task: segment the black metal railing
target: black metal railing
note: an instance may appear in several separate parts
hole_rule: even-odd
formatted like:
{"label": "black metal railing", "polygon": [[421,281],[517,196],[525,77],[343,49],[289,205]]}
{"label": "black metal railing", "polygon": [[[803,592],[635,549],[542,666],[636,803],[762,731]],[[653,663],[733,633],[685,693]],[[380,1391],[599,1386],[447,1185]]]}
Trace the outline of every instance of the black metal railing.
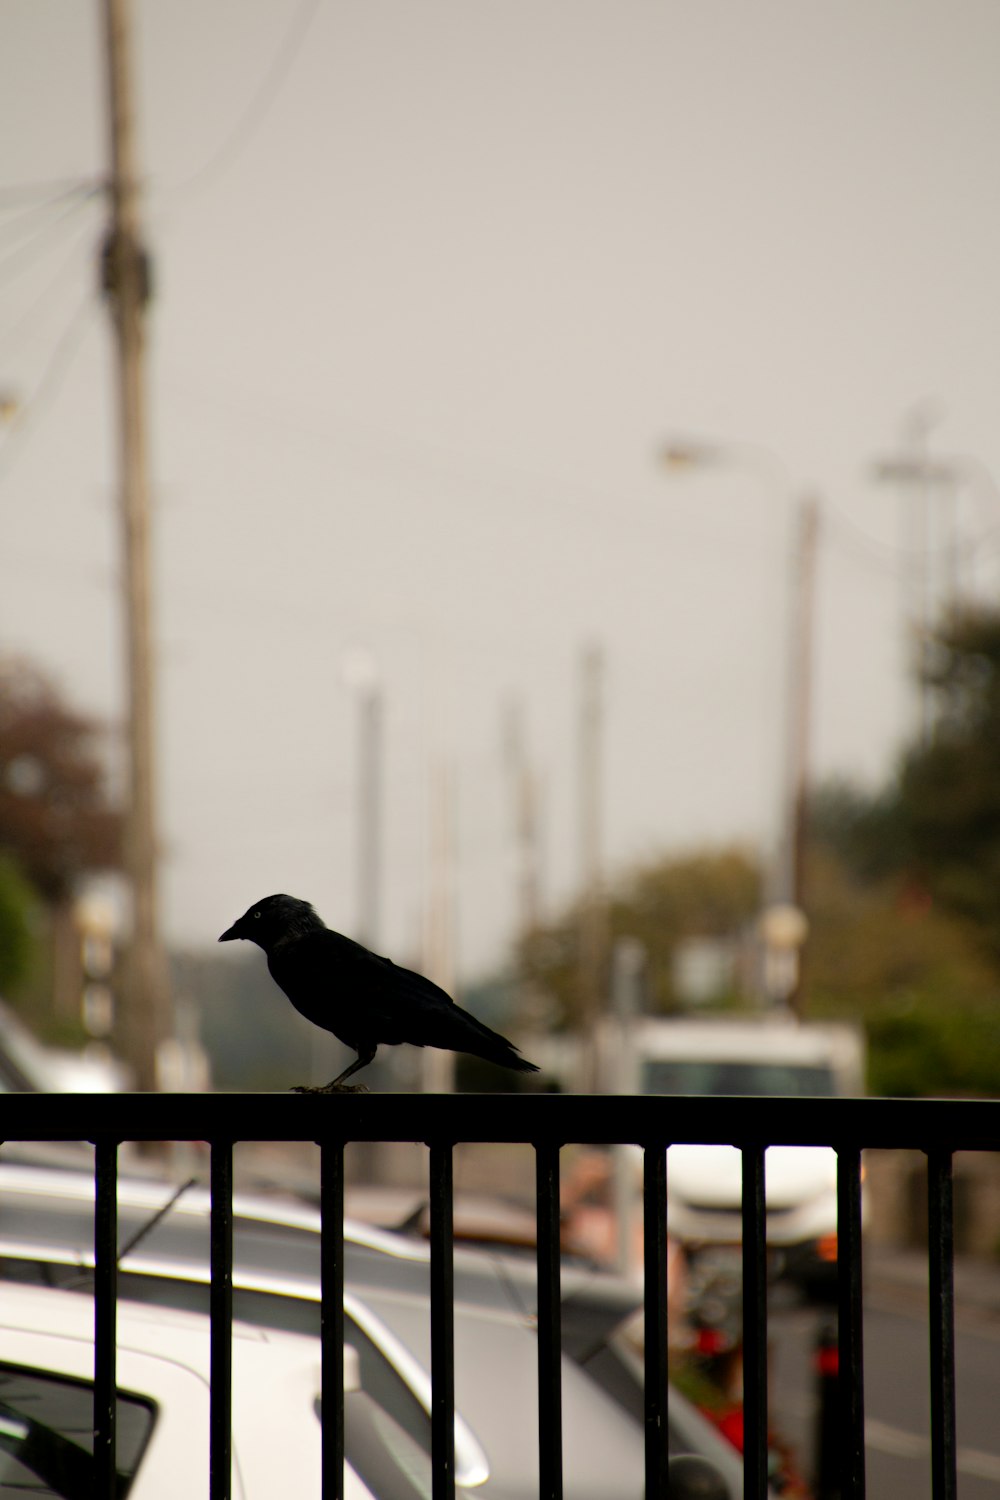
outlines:
{"label": "black metal railing", "polygon": [[120,1142],[200,1140],[211,1146],[211,1366],[210,1493],[213,1500],[229,1500],[231,1480],[232,1152],[236,1141],[310,1141],[321,1145],[321,1272],[323,1500],[341,1500],[343,1493],[343,1248],[344,1148],[350,1141],[424,1142],[430,1147],[433,1497],[452,1500],[455,1488],[452,1229],[452,1153],[456,1143],[531,1143],[536,1153],[538,1312],[539,1490],[542,1500],[562,1500],[559,1212],[559,1150],[566,1144],[634,1144],[644,1149],[646,1496],[661,1500],[667,1495],[667,1148],[674,1143],[732,1144],[743,1152],[743,1200],[745,1496],[760,1500],[767,1494],[767,1331],[764,1158],[768,1145],[829,1146],[837,1151],[841,1496],[861,1500],[865,1491],[862,1311],[861,1152],[867,1148],[923,1150],[928,1160],[932,1493],[935,1500],[956,1500],[952,1159],[956,1150],[1000,1150],[1000,1102],[551,1096],[374,1096],[197,1095],[69,1096],[10,1095],[0,1098],[0,1139],[39,1142],[87,1139],[96,1144],[94,1405],[96,1500],[115,1496],[115,1389],[117,1149]]}

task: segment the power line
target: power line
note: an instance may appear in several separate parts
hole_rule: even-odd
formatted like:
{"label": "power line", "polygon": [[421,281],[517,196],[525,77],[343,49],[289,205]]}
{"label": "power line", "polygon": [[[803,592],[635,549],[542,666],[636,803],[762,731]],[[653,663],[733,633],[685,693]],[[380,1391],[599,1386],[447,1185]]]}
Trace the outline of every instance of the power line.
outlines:
{"label": "power line", "polygon": [[88,199],[94,196],[100,189],[93,184],[81,184],[49,195],[44,198],[26,203],[5,204],[0,194],[0,215],[4,216],[0,225],[0,234],[13,237],[19,232],[24,221],[30,221],[69,201],[75,202]]}
{"label": "power line", "polygon": [[240,117],[216,152],[195,172],[172,192],[178,200],[193,197],[209,183],[230,168],[269,114],[296,59],[322,0],[301,0],[269,67]]}
{"label": "power line", "polygon": [[995,523],[978,536],[969,537],[959,543],[957,549],[947,545],[920,547],[911,547],[876,538],[857,525],[844,512],[824,506],[824,522],[843,551],[872,568],[896,576],[902,576],[914,563],[940,560],[956,551],[960,562],[974,560],[987,545],[995,543],[1000,530]]}
{"label": "power line", "polygon": [[[66,277],[69,272],[78,268],[78,258],[84,234],[91,234],[91,226],[82,226],[75,237],[69,253],[60,263],[56,271],[37,295],[6,328],[3,334],[3,352],[6,357],[39,311],[48,309],[56,289]],[[87,270],[92,274],[92,268],[88,262]]]}
{"label": "power line", "polygon": [[0,263],[0,275],[4,282],[12,280],[25,270],[33,268],[37,263],[40,242],[59,232],[89,204],[97,190],[83,196],[76,196],[57,218],[49,220],[36,228],[21,241]]}
{"label": "power line", "polygon": [[56,395],[82,343],[89,319],[94,310],[93,301],[89,291],[75,311],[55,345],[40,379],[32,395],[14,421],[7,437],[0,447],[0,479],[9,476],[16,453],[23,450],[24,435],[45,411]]}
{"label": "power line", "polygon": [[63,179],[0,186],[0,211],[7,204],[16,204],[41,199],[51,202],[81,191],[96,191],[101,185],[93,179]]}

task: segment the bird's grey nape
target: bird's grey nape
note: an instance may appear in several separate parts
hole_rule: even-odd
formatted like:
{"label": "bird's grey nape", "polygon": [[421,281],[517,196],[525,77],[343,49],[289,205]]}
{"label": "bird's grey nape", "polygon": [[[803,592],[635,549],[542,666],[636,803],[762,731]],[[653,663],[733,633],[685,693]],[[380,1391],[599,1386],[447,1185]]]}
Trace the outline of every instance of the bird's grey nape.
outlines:
{"label": "bird's grey nape", "polygon": [[291,897],[281,897],[282,907],[282,917],[285,924],[286,936],[297,937],[326,925],[309,902]]}

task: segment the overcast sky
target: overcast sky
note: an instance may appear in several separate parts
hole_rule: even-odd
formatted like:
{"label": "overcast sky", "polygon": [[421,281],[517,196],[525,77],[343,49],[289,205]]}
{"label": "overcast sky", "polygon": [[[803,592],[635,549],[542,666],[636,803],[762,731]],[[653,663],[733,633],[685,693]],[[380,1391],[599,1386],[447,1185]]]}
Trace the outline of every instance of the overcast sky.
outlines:
{"label": "overcast sky", "polygon": [[[427,911],[430,767],[448,761],[456,775],[458,955],[467,976],[505,953],[515,924],[512,814],[502,752],[502,704],[520,697],[531,754],[543,783],[544,894],[550,909],[571,895],[578,872],[576,735],[580,650],[597,642],[606,658],[603,820],[608,870],[705,843],[772,839],[777,805],[794,499],[815,492],[823,501],[812,744],[813,770],[878,783],[914,725],[904,623],[913,498],[869,479],[873,458],[900,449],[909,413],[925,412],[933,454],[968,456],[956,517],[965,590],[996,590],[999,512],[987,476],[1000,470],[1000,89],[1000,9],[994,0],[682,3],[629,0],[362,0],[138,0],[134,13],[139,147],[157,292],[149,327],[165,926],[171,939],[207,943],[256,897],[280,889],[312,899],[332,926],[356,924],[356,702],[342,675],[345,653],[362,646],[377,662],[386,701],[385,872],[381,948],[416,957]],[[123,695],[110,341],[93,269],[106,205],[59,189],[104,176],[107,151],[100,7],[57,0],[6,0],[0,23],[0,386],[21,400],[21,421],[0,435],[0,645],[49,669],[74,704],[119,724]],[[675,433],[728,444],[729,461],[702,473],[665,475],[655,453]],[[931,583],[942,587],[951,526],[934,526]]]}

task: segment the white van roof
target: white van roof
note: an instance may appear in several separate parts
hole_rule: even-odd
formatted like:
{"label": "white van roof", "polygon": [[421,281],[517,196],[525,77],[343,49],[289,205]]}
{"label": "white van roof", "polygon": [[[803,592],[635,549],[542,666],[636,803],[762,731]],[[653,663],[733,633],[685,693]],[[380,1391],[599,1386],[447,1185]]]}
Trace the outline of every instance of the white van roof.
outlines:
{"label": "white van roof", "polygon": [[783,1017],[739,1020],[718,1017],[699,1019],[644,1019],[637,1023],[634,1035],[635,1048],[641,1057],[666,1059],[754,1061],[767,1060],[802,1064],[839,1066],[859,1060],[859,1041],[851,1028],[835,1024],[803,1023]]}

